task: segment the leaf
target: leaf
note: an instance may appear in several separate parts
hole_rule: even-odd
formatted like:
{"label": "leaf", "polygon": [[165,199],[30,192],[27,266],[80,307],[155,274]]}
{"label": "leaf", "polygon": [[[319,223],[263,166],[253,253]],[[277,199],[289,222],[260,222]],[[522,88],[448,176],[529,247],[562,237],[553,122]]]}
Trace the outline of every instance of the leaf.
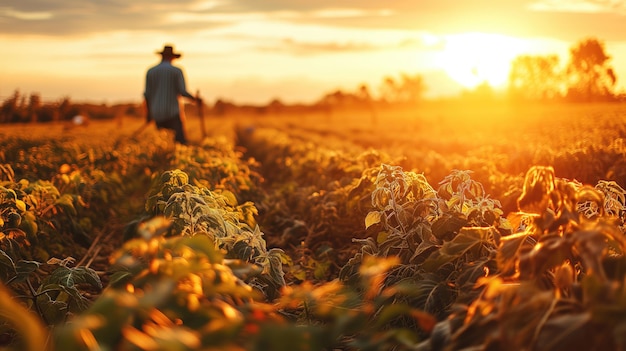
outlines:
{"label": "leaf", "polygon": [[417,322],[420,327],[427,333],[431,333],[437,323],[437,319],[430,314],[419,310],[412,310],[411,315]]}
{"label": "leaf", "polygon": [[591,312],[584,312],[586,313],[561,315],[552,318],[544,325],[536,341],[536,345],[541,345],[541,350],[572,350],[576,349],[580,350],[603,349],[594,342],[594,338],[590,337],[590,333],[597,329],[592,327],[592,320]]}
{"label": "leaf", "polygon": [[327,277],[327,273],[331,263],[330,261],[325,261],[321,262],[320,261],[316,262],[315,267],[313,274],[314,278],[315,278],[319,280],[325,279]]}
{"label": "leaf", "polygon": [[19,199],[17,199],[15,200],[16,208],[22,212],[25,212],[26,210],[26,206],[25,202]]}
{"label": "leaf", "polygon": [[293,267],[296,268],[291,270],[291,275],[297,279],[297,280],[304,281],[306,280],[306,271],[302,269],[299,268],[299,266],[297,267]]}
{"label": "leaf", "polygon": [[415,264],[419,264],[429,257],[432,253],[440,247],[440,246],[427,241],[422,241],[418,246],[409,260],[410,263]]}
{"label": "leaf", "polygon": [[472,290],[479,278],[489,275],[491,271],[490,267],[495,269],[495,265],[493,260],[487,257],[482,259],[478,259],[463,265],[461,271],[456,279],[456,285],[463,290],[466,286],[468,290]]}
{"label": "leaf", "polygon": [[122,327],[121,332],[125,340],[136,347],[141,350],[155,350],[159,349],[159,344],[150,336],[131,326],[127,325]]}
{"label": "leaf", "polygon": [[437,314],[441,315],[447,308],[448,300],[451,300],[453,294],[447,286],[447,282],[440,282],[430,279],[425,279],[417,282],[418,289],[415,294],[417,307],[424,311],[437,316]]}
{"label": "leaf", "polygon": [[231,191],[225,190],[221,190],[220,193],[225,199],[227,204],[230,206],[237,206],[238,202],[236,196]]}
{"label": "leaf", "polygon": [[20,224],[19,229],[23,230],[26,234],[29,239],[35,238],[38,232],[38,225],[36,219],[36,218],[33,213],[29,211],[25,213]]}
{"label": "leaf", "polygon": [[55,201],[55,204],[60,207],[67,213],[71,215],[76,215],[76,210],[74,206],[74,201],[72,196],[68,194],[64,194]]}
{"label": "leaf", "polygon": [[127,283],[130,282],[135,275],[130,271],[126,270],[123,270],[115,272],[110,276],[109,285],[112,286],[119,287],[123,286]]}
{"label": "leaf", "polygon": [[539,166],[533,166],[527,171],[524,182],[522,194],[520,196],[517,201],[519,210],[532,213],[542,213],[551,205],[549,196],[555,188],[555,175],[553,167]]}
{"label": "leaf", "polygon": [[467,253],[473,250],[476,258],[481,251],[477,250],[489,241],[487,237],[492,229],[491,227],[464,227],[461,231],[454,239],[443,244],[440,250],[433,253],[423,264],[423,268],[427,271],[435,272],[440,267],[461,257]]}
{"label": "leaf", "polygon": [[56,324],[60,323],[64,321],[68,310],[68,306],[66,302],[57,300],[53,300],[48,294],[43,294],[38,296],[37,303],[45,320],[50,324]]}
{"label": "leaf", "polygon": [[83,266],[71,268],[61,266],[54,271],[44,280],[48,284],[58,284],[66,288],[74,288],[76,284],[88,284],[93,287],[98,289],[102,289],[102,284],[100,279],[96,272],[93,269]]}
{"label": "leaf", "polygon": [[[563,237],[557,234],[545,234],[540,240],[530,251],[524,252],[519,255],[520,262],[519,266],[520,270],[520,274],[525,278],[527,273],[532,276],[544,274],[544,272],[562,264],[564,260],[572,256],[572,248],[573,244],[569,237]],[[596,269],[596,274],[600,271]],[[596,266],[594,268],[601,268]]]}
{"label": "leaf", "polygon": [[13,282],[21,282],[25,280],[29,275],[37,270],[41,266],[41,262],[33,261],[19,260],[15,268],[16,272],[16,277]]}
{"label": "leaf", "polygon": [[0,251],[0,265],[3,266],[4,266],[12,270],[13,271],[15,271],[15,264],[13,260],[5,251],[1,250]]}
{"label": "leaf", "polygon": [[282,254],[282,250],[274,248],[269,251],[267,255],[269,263],[269,274],[273,281],[277,286],[281,287],[286,285],[284,278],[284,273],[282,267],[282,262],[281,258]]}
{"label": "leaf", "polygon": [[376,328],[382,327],[386,325],[393,320],[398,317],[412,314],[413,310],[408,304],[400,303],[395,303],[393,304],[388,304],[382,307],[375,323]]}
{"label": "leaf", "polygon": [[222,254],[215,248],[215,245],[209,236],[200,234],[191,237],[187,237],[180,243],[186,246],[193,250],[194,252],[203,254],[205,256],[209,259],[211,263],[216,263],[221,262],[222,258]]}
{"label": "leaf", "polygon": [[496,260],[500,271],[504,274],[511,274],[515,271],[519,257],[519,252],[526,242],[529,234],[525,233],[520,233],[502,237],[501,242],[496,255]]}
{"label": "leaf", "polygon": [[253,247],[249,245],[246,241],[241,240],[234,243],[234,245],[230,249],[228,253],[228,257],[232,257],[240,259],[244,261],[251,261],[253,257],[257,256],[258,254]]}
{"label": "leaf", "polygon": [[259,276],[262,272],[262,268],[257,265],[237,259],[225,259],[223,262],[229,267],[234,275],[240,279],[244,281],[249,281],[253,277]]}
{"label": "leaf", "polygon": [[432,232],[434,236],[438,239],[443,240],[449,240],[452,238],[458,233],[460,229],[468,224],[468,221],[464,218],[458,213],[454,213],[446,212],[438,219],[432,224]]}
{"label": "leaf", "polygon": [[365,219],[365,228],[367,229],[371,226],[380,223],[382,218],[382,215],[380,211],[372,211],[367,214],[367,215]]}
{"label": "leaf", "polygon": [[379,232],[376,238],[376,242],[379,244],[381,244],[385,242],[388,238],[390,234],[389,233],[385,231],[380,231],[382,232]]}

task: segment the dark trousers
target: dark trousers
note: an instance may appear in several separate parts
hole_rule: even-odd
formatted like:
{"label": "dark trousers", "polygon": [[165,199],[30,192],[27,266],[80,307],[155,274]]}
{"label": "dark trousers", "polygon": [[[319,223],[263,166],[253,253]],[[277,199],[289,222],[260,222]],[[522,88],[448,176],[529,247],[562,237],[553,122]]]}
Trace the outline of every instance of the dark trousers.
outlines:
{"label": "dark trousers", "polygon": [[157,129],[167,129],[175,131],[175,141],[181,144],[186,145],[187,143],[187,139],[183,127],[182,122],[178,114],[175,118],[169,119],[165,121],[160,122],[156,122]]}

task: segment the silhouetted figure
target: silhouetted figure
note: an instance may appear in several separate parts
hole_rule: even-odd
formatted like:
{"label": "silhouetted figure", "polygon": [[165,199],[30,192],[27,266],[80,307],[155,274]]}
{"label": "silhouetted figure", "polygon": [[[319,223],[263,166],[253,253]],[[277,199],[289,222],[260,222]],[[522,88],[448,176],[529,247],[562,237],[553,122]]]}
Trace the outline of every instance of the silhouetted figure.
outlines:
{"label": "silhouetted figure", "polygon": [[187,144],[187,139],[184,127],[184,119],[181,115],[179,103],[179,97],[185,97],[193,100],[198,104],[202,104],[202,100],[198,97],[195,97],[187,91],[183,71],[172,64],[173,60],[181,57],[181,54],[175,53],[172,46],[166,45],[161,52],[156,52],[162,56],[162,61],[157,65],[152,67],[147,71],[144,95],[145,101],[147,119],[146,124],[154,120],[158,129],[167,129],[175,131],[175,141],[181,144]]}

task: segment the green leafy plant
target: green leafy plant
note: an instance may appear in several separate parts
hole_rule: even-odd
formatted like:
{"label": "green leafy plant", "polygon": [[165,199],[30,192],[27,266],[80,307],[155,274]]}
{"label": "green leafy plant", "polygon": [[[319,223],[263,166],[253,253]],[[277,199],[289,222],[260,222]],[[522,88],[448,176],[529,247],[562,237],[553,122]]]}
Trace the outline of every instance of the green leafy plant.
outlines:
{"label": "green leafy plant", "polygon": [[[346,281],[353,281],[358,275],[358,268],[368,256],[400,258],[399,265],[390,270],[385,286],[401,283],[414,285],[417,293],[409,298],[405,297],[395,303],[404,303],[432,314],[438,318],[443,318],[448,315],[453,304],[457,302],[470,301],[476,293],[472,288],[478,278],[490,274],[495,268],[495,255],[502,228],[506,228],[506,220],[501,221],[498,203],[489,201],[481,185],[470,178],[468,172],[455,171],[443,181],[437,191],[429,184],[423,175],[403,171],[401,167],[382,164],[371,197],[374,209],[365,217],[365,226],[374,232],[371,238],[356,241],[362,244],[360,251],[342,268],[340,278]],[[487,217],[490,223],[484,222]]]}
{"label": "green leafy plant", "polygon": [[84,295],[86,291],[98,292],[103,288],[100,278],[94,270],[84,266],[74,267],[68,266],[75,261],[71,258],[61,259],[51,259],[44,264],[37,261],[27,260],[15,260],[4,251],[0,249],[0,263],[2,270],[2,281],[21,295],[16,296],[40,316],[47,325],[58,325],[66,322],[70,315],[80,313],[89,306],[89,302]]}
{"label": "green leafy plant", "polygon": [[270,296],[275,296],[280,288],[285,285],[284,274],[282,267],[283,262],[288,262],[283,250],[277,248],[267,249],[263,236],[253,217],[257,210],[249,203],[239,206],[235,199],[212,191],[204,187],[191,185],[187,174],[179,170],[165,171],[161,176],[156,179],[146,203],[146,210],[150,216],[161,215],[172,220],[172,235],[192,236],[200,234],[209,236],[218,248],[225,250],[227,258],[234,258],[258,264],[262,267],[262,275],[256,280],[260,287]]}

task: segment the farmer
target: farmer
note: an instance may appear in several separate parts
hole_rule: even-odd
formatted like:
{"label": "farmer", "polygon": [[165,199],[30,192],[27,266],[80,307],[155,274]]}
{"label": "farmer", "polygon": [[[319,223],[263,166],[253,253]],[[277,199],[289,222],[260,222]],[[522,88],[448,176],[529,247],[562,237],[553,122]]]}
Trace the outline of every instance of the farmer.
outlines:
{"label": "farmer", "polygon": [[179,102],[179,97],[185,97],[195,101],[197,104],[202,105],[202,100],[199,96],[195,97],[187,91],[183,71],[172,64],[173,60],[181,57],[181,53],[175,53],[172,46],[166,44],[162,51],[157,53],[161,55],[162,59],[160,63],[152,67],[147,71],[144,95],[146,108],[147,124],[154,120],[158,129],[167,129],[175,131],[175,141],[183,145],[187,144],[187,140],[184,125],[184,114],[181,114]]}

